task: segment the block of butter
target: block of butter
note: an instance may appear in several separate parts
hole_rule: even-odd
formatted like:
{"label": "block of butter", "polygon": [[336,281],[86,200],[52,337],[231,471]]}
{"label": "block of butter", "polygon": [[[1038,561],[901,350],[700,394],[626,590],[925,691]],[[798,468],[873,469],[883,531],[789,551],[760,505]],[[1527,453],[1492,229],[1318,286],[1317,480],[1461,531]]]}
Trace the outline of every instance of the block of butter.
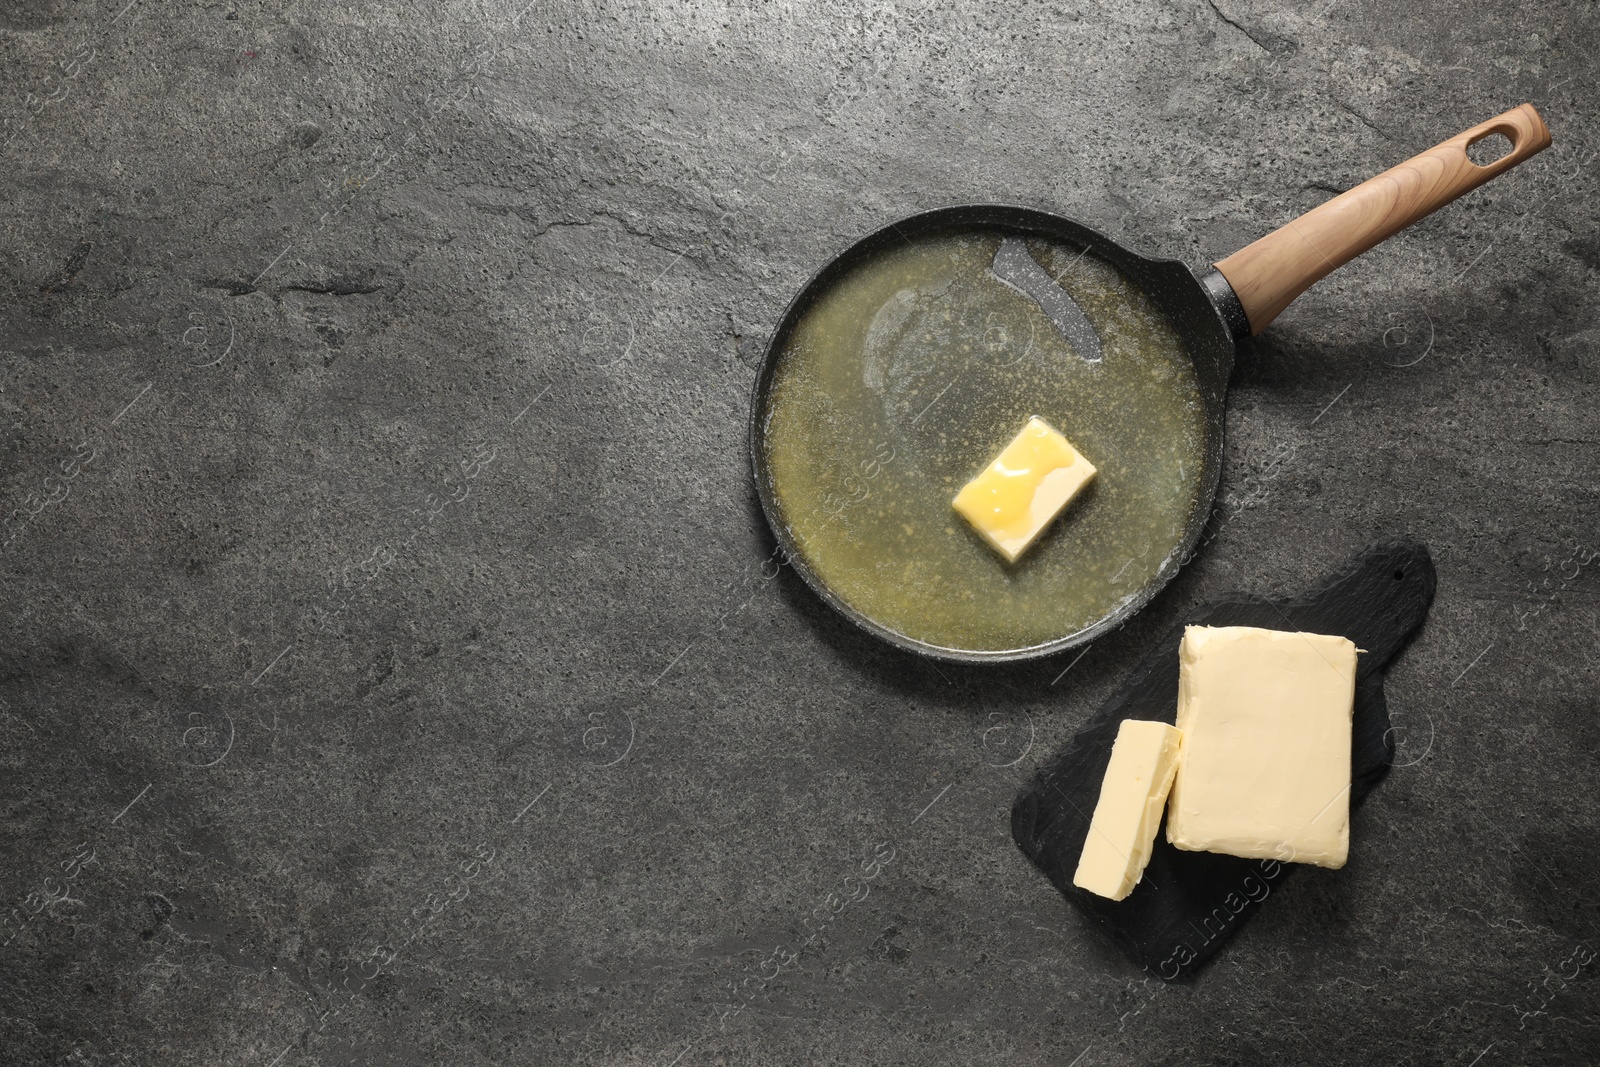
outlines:
{"label": "block of butter", "polygon": [[1155,721],[1125,720],[1120,724],[1073,883],[1077,886],[1113,900],[1124,900],[1139,881],[1148,862],[1181,750],[1179,730]]}
{"label": "block of butter", "polygon": [[1033,417],[984,471],[964,486],[952,504],[986,541],[1010,562],[1015,562],[1067,505],[1095,476],[1097,469],[1072,446],[1064,436],[1038,417]]}
{"label": "block of butter", "polygon": [[1182,753],[1172,789],[1167,822],[1167,840],[1179,848],[1340,868],[1347,860],[1351,771],[1351,729],[1358,648],[1346,637],[1242,627],[1189,626],[1181,642],[1177,726],[1182,734]]}

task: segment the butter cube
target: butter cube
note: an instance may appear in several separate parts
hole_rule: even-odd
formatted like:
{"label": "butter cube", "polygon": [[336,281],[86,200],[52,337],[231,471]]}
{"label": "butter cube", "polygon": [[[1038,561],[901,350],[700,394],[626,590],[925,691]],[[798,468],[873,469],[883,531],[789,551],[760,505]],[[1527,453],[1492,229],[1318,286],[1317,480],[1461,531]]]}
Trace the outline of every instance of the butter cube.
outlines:
{"label": "butter cube", "polygon": [[1181,644],[1177,726],[1182,734],[1182,752],[1171,794],[1167,838],[1177,848],[1342,868],[1348,855],[1351,731],[1358,648],[1346,637],[1242,627],[1187,627]]}
{"label": "butter cube", "polygon": [[1038,417],[1032,417],[989,467],[962,488],[952,505],[1009,562],[1015,562],[1096,473],[1096,468],[1073,448],[1066,438]]}
{"label": "butter cube", "polygon": [[1180,733],[1174,727],[1155,721],[1125,720],[1120,724],[1073,884],[1113,900],[1124,900],[1140,880],[1148,862],[1177,765],[1180,748]]}

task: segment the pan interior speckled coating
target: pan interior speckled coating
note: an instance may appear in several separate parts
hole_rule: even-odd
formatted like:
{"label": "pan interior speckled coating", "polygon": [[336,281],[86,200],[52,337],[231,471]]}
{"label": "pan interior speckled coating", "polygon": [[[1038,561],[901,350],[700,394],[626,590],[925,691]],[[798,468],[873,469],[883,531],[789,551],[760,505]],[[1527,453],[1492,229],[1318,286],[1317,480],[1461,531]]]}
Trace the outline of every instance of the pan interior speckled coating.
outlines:
{"label": "pan interior speckled coating", "polygon": [[[900,219],[858,240],[823,266],[791,300],[769,342],[754,387],[751,406],[750,445],[759,501],[782,554],[822,600],[860,627],[894,645],[936,659],[964,662],[1002,662],[1042,657],[1083,644],[1122,624],[1155,596],[1193,552],[1210,516],[1222,460],[1226,389],[1235,353],[1234,335],[1198,278],[1181,261],[1148,259],[1074,220],[1038,209],[1009,205],[965,205],[935,209]],[[1198,497],[1180,542],[1154,577],[1140,590],[1090,626],[1035,645],[1003,650],[972,650],[940,646],[914,639],[884,626],[843,600],[808,565],[777,501],[765,449],[771,390],[780,356],[793,329],[815,300],[857,265],[880,250],[943,231],[982,228],[1085,246],[1121,270],[1166,316],[1184,344],[1193,365],[1204,410],[1204,448]]]}

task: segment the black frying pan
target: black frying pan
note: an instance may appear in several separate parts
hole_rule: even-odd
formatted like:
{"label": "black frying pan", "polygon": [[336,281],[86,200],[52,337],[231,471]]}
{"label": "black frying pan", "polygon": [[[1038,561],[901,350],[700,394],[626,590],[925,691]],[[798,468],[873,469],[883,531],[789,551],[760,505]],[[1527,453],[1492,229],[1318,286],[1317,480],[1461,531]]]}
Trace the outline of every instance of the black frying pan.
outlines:
{"label": "black frying pan", "polygon": [[[1044,656],[1081,644],[1121,624],[1158,593],[1192,552],[1206,525],[1221,470],[1226,392],[1238,343],[1260,332],[1299,294],[1328,273],[1442,206],[1548,147],[1551,135],[1532,105],[1526,104],[1464,132],[1330,200],[1207,269],[1194,273],[1178,261],[1149,259],[1068,218],[1022,206],[968,205],[936,209],[894,222],[856,242],[822,268],[790,303],[773,335],[754,388],[750,434],[756,485],[764,513],[787,560],[825,602],[866,630],[898,646],[942,660],[996,662]],[[804,518],[784,514],[768,459],[767,434],[774,378],[790,332],[819,298],[868,258],[892,246],[943,232],[976,228],[1084,247],[1121,271],[1152,303],[1178,333],[1193,365],[1206,418],[1202,468],[1190,476],[1198,481],[1198,500],[1177,547],[1155,575],[1131,596],[1111,605],[1093,624],[1026,647],[995,650],[946,647],[907,637],[855,608],[820,578],[799,546],[792,524]],[[1466,149],[1494,133],[1509,139],[1511,150],[1486,166],[1473,163]]]}

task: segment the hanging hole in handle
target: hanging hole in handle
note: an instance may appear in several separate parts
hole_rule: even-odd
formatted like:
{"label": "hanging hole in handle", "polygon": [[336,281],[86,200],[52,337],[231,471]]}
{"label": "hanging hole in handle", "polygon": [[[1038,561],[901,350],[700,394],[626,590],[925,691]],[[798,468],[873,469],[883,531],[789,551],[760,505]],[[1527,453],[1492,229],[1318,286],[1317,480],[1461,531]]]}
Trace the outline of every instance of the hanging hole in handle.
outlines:
{"label": "hanging hole in handle", "polygon": [[1468,144],[1466,153],[1473,164],[1479,167],[1487,167],[1508,155],[1515,149],[1512,141],[1503,133],[1496,131],[1489,131]]}

